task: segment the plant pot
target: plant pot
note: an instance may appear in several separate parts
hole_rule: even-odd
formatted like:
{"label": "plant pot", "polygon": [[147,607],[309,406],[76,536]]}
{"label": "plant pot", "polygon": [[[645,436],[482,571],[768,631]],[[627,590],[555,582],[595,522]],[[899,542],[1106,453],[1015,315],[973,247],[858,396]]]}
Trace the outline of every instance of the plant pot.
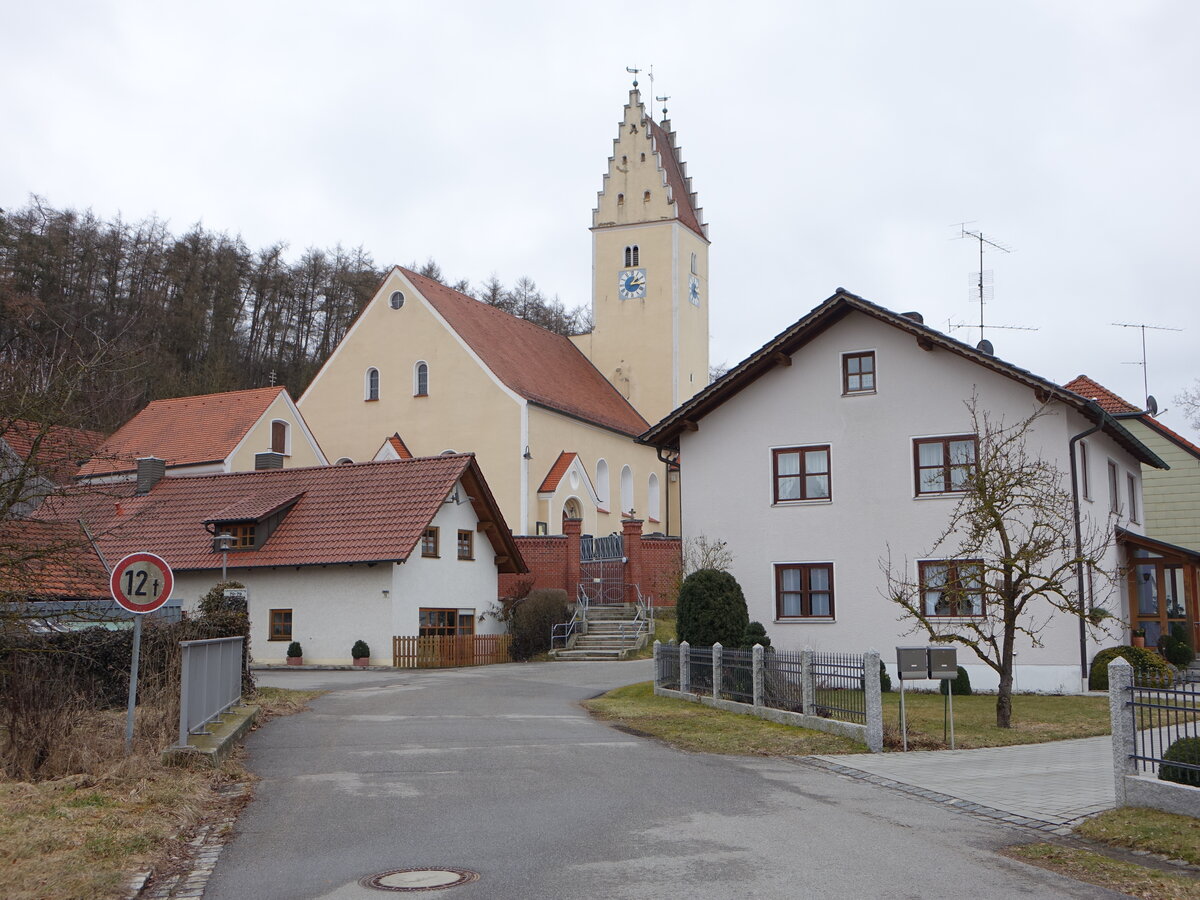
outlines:
{"label": "plant pot", "polygon": [[367,667],[370,663],[369,658],[353,658],[353,665],[357,667]]}
{"label": "plant pot", "polygon": [[1133,636],[1131,639],[1131,646],[1138,648],[1145,648],[1145,640],[1144,636]]}
{"label": "plant pot", "polygon": [[286,662],[288,666],[299,666],[303,665],[303,657],[290,657],[290,656],[286,658]]}

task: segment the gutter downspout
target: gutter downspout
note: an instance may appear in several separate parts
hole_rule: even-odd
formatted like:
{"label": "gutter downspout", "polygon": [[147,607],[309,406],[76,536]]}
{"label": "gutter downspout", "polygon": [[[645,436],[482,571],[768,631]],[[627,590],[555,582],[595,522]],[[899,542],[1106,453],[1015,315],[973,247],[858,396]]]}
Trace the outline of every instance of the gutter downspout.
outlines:
{"label": "gutter downspout", "polygon": [[[669,458],[663,456],[663,448],[655,446],[657,458],[664,464],[664,473],[666,488],[667,488],[666,495],[665,531],[666,535],[670,536],[671,524],[671,513],[670,478],[672,462]],[[679,469],[678,462],[673,463]]]}
{"label": "gutter downspout", "polygon": [[1074,527],[1077,589],[1079,600],[1079,632],[1081,677],[1085,684],[1088,677],[1086,621],[1085,612],[1085,588],[1082,555],[1082,536],[1077,457],[1075,446],[1078,441],[1100,430],[1103,426],[1106,414],[1100,409],[1100,418],[1098,423],[1092,427],[1071,437],[1069,441],[1069,451]]}

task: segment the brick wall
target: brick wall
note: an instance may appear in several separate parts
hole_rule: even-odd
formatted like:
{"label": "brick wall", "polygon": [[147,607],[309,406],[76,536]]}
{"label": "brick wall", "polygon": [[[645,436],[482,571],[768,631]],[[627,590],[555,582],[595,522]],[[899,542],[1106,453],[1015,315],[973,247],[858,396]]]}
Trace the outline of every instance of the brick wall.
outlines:
{"label": "brick wall", "polygon": [[674,599],[671,595],[674,585],[675,578],[681,567],[681,539],[677,537],[644,537],[641,544],[642,560],[642,592],[654,595],[656,605],[672,604]]}
{"label": "brick wall", "polygon": [[574,598],[575,586],[568,587],[566,580],[567,572],[568,541],[565,535],[551,536],[515,536],[515,541],[530,571],[525,574],[500,573],[499,578],[499,591],[501,596],[511,596],[520,583],[532,580],[536,588],[557,588],[567,590],[569,596]]}

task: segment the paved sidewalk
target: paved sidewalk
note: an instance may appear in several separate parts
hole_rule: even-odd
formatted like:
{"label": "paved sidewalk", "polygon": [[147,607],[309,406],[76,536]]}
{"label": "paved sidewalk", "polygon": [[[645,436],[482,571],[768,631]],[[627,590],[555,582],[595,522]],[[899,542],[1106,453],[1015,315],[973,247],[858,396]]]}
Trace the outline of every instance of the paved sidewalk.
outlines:
{"label": "paved sidewalk", "polygon": [[1066,831],[1079,820],[1116,806],[1111,737],[1103,737],[998,748],[946,751],[918,751],[868,755],[811,757],[827,768],[985,814],[1015,823],[1055,831]]}

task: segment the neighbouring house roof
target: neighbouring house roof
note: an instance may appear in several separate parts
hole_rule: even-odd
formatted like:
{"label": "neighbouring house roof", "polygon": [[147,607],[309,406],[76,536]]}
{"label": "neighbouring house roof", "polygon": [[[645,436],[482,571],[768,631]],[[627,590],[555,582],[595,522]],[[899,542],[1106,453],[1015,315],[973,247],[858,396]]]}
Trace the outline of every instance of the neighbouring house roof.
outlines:
{"label": "neighbouring house roof", "polygon": [[38,472],[58,484],[67,483],[105,440],[104,433],[54,425],[46,425],[22,419],[13,419],[1,424],[0,440],[24,463],[36,452],[34,461]]}
{"label": "neighbouring house roof", "polygon": [[402,459],[409,459],[414,457],[397,432],[387,439],[387,442],[398,455]]}
{"label": "neighbouring house roof", "polygon": [[677,217],[682,224],[707,240],[704,227],[700,221],[698,210],[695,205],[695,194],[691,192],[688,180],[684,174],[682,165],[670,135],[660,124],[654,122],[652,116],[647,116],[646,121],[654,141],[654,145],[666,175]]}
{"label": "neighbouring house roof", "polygon": [[111,485],[102,493],[82,486],[45,504],[45,515],[60,521],[84,520],[107,558],[114,560],[132,551],[155,551],[178,570],[208,570],[221,568],[221,554],[215,551],[206,522],[261,520],[286,508],[286,512],[259,549],[230,550],[230,567],[300,566],[403,561],[409,557],[424,531],[459,482],[493,546],[501,572],[525,572],[524,561],[472,453],[400,460],[160,479],[150,492],[139,496],[133,483]]}
{"label": "neighbouring house roof", "polygon": [[1115,530],[1116,538],[1120,542],[1146,549],[1164,556],[1173,557],[1182,557],[1193,561],[1200,562],[1200,550],[1184,547],[1166,542],[1117,527]]}
{"label": "neighbouring house roof", "polygon": [[912,335],[919,346],[943,349],[1029,387],[1039,398],[1063,402],[1102,427],[1104,431],[1136,459],[1156,468],[1169,469],[1168,465],[1126,429],[1098,404],[1035,374],[952,338],[906,315],[893,312],[840,288],[832,296],[671,413],[638,438],[640,442],[664,448],[678,449],[680,433],[697,429],[700,420],[776,367],[791,365],[790,357],[835,324],[853,313],[861,313]]}
{"label": "neighbouring house roof", "polygon": [[576,453],[562,450],[538,489],[539,493],[547,492],[551,493],[555,491],[572,463],[577,457]]}
{"label": "neighbouring house roof", "polygon": [[135,472],[137,458],[154,456],[165,460],[168,467],[224,462],[285,388],[277,386],[262,388],[152,401],[103,443],[92,460],[82,467],[78,477],[91,477]]}
{"label": "neighbouring house roof", "polygon": [[1135,418],[1147,427],[1189,454],[1200,459],[1200,447],[1159,421],[1144,410],[1140,409],[1086,376],[1081,375],[1064,385],[1067,389],[1096,402],[1107,412],[1120,419]]}
{"label": "neighbouring house roof", "polygon": [[82,527],[76,522],[46,521],[26,518],[0,521],[0,593],[9,599],[70,600],[98,600],[111,599],[108,584],[108,571]]}
{"label": "neighbouring house roof", "polygon": [[631,436],[641,434],[649,424],[569,339],[479,301],[409,270],[400,268],[405,277],[412,283],[497,378],[513,391],[536,405]]}

